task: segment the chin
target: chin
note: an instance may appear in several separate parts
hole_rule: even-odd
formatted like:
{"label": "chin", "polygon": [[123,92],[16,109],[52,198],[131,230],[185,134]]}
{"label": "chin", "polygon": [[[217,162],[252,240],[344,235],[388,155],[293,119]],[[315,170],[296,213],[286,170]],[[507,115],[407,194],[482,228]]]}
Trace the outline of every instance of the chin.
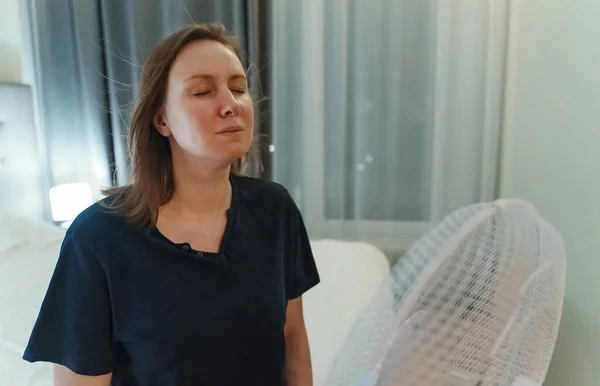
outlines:
{"label": "chin", "polygon": [[251,146],[248,144],[236,143],[238,144],[231,144],[226,148],[228,149],[224,150],[223,154],[226,158],[235,159],[239,159],[245,156],[249,151]]}

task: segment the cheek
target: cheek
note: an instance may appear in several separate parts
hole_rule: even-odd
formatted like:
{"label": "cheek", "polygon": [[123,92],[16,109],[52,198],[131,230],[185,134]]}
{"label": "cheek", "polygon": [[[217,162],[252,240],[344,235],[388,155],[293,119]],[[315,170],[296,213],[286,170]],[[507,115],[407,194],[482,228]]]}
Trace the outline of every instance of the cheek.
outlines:
{"label": "cheek", "polygon": [[191,130],[203,132],[213,130],[214,122],[214,113],[210,107],[197,104],[189,104],[185,109],[185,115]]}
{"label": "cheek", "polygon": [[249,101],[244,101],[242,110],[243,118],[245,122],[248,127],[253,128],[254,118],[254,106],[252,100],[247,100]]}
{"label": "cheek", "polygon": [[176,138],[179,140],[193,141],[197,137],[203,133],[211,130],[214,124],[212,115],[210,113],[207,108],[193,103],[182,103],[177,109],[173,109],[170,122],[171,130]]}

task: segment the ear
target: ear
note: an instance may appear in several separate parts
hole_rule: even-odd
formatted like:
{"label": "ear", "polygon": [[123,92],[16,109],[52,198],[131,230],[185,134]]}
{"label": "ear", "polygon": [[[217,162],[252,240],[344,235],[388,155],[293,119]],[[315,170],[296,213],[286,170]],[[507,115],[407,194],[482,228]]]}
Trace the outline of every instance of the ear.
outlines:
{"label": "ear", "polygon": [[155,116],[153,120],[153,123],[157,131],[162,135],[166,137],[167,137],[171,136],[171,132],[164,118],[164,112],[162,108]]}

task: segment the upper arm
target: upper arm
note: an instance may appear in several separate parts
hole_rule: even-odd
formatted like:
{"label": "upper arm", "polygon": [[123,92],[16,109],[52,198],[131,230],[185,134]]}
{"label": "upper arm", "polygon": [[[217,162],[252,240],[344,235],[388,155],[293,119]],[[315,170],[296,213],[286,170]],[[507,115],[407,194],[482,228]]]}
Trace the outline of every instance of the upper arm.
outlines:
{"label": "upper arm", "polygon": [[287,299],[291,301],[299,297],[304,293],[319,283],[320,279],[315,260],[312,250],[309,236],[300,211],[294,202],[292,198],[288,196],[290,213],[289,234],[289,246],[287,260],[286,282],[287,288]]}
{"label": "upper arm", "polygon": [[112,310],[106,272],[96,255],[68,233],[63,243],[58,260],[23,357],[27,361],[34,362],[39,361],[48,362],[65,366],[75,373],[90,376],[100,376],[113,372],[113,367]]}
{"label": "upper arm", "polygon": [[305,330],[305,324],[304,320],[303,311],[302,297],[301,296],[289,301],[286,310],[286,320],[284,328],[284,333],[286,338],[295,332],[301,330]]}
{"label": "upper arm", "polygon": [[98,376],[92,376],[80,375],[61,365],[54,365],[53,372],[54,386],[110,386],[112,377],[112,373]]}

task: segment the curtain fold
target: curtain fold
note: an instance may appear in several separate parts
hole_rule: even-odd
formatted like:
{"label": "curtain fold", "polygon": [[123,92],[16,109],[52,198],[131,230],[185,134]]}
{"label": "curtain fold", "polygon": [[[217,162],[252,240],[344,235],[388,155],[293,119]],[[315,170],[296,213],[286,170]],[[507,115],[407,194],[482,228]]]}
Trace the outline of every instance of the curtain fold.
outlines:
{"label": "curtain fold", "polygon": [[[240,39],[248,60],[244,65],[251,68],[250,88],[268,93],[268,64],[269,47],[262,35],[269,22],[269,1],[245,0],[127,0],[23,0],[32,37],[32,53],[38,110],[43,141],[48,155],[45,168],[50,175],[49,184],[56,185],[67,183],[89,183],[98,199],[101,189],[111,186],[114,179],[120,184],[126,183],[130,175],[126,126],[133,103],[138,93],[141,66],[150,50],[160,39],[186,24],[214,21],[220,21]],[[269,133],[269,117],[260,111],[266,106],[259,103],[257,115],[261,120],[259,130]]]}

